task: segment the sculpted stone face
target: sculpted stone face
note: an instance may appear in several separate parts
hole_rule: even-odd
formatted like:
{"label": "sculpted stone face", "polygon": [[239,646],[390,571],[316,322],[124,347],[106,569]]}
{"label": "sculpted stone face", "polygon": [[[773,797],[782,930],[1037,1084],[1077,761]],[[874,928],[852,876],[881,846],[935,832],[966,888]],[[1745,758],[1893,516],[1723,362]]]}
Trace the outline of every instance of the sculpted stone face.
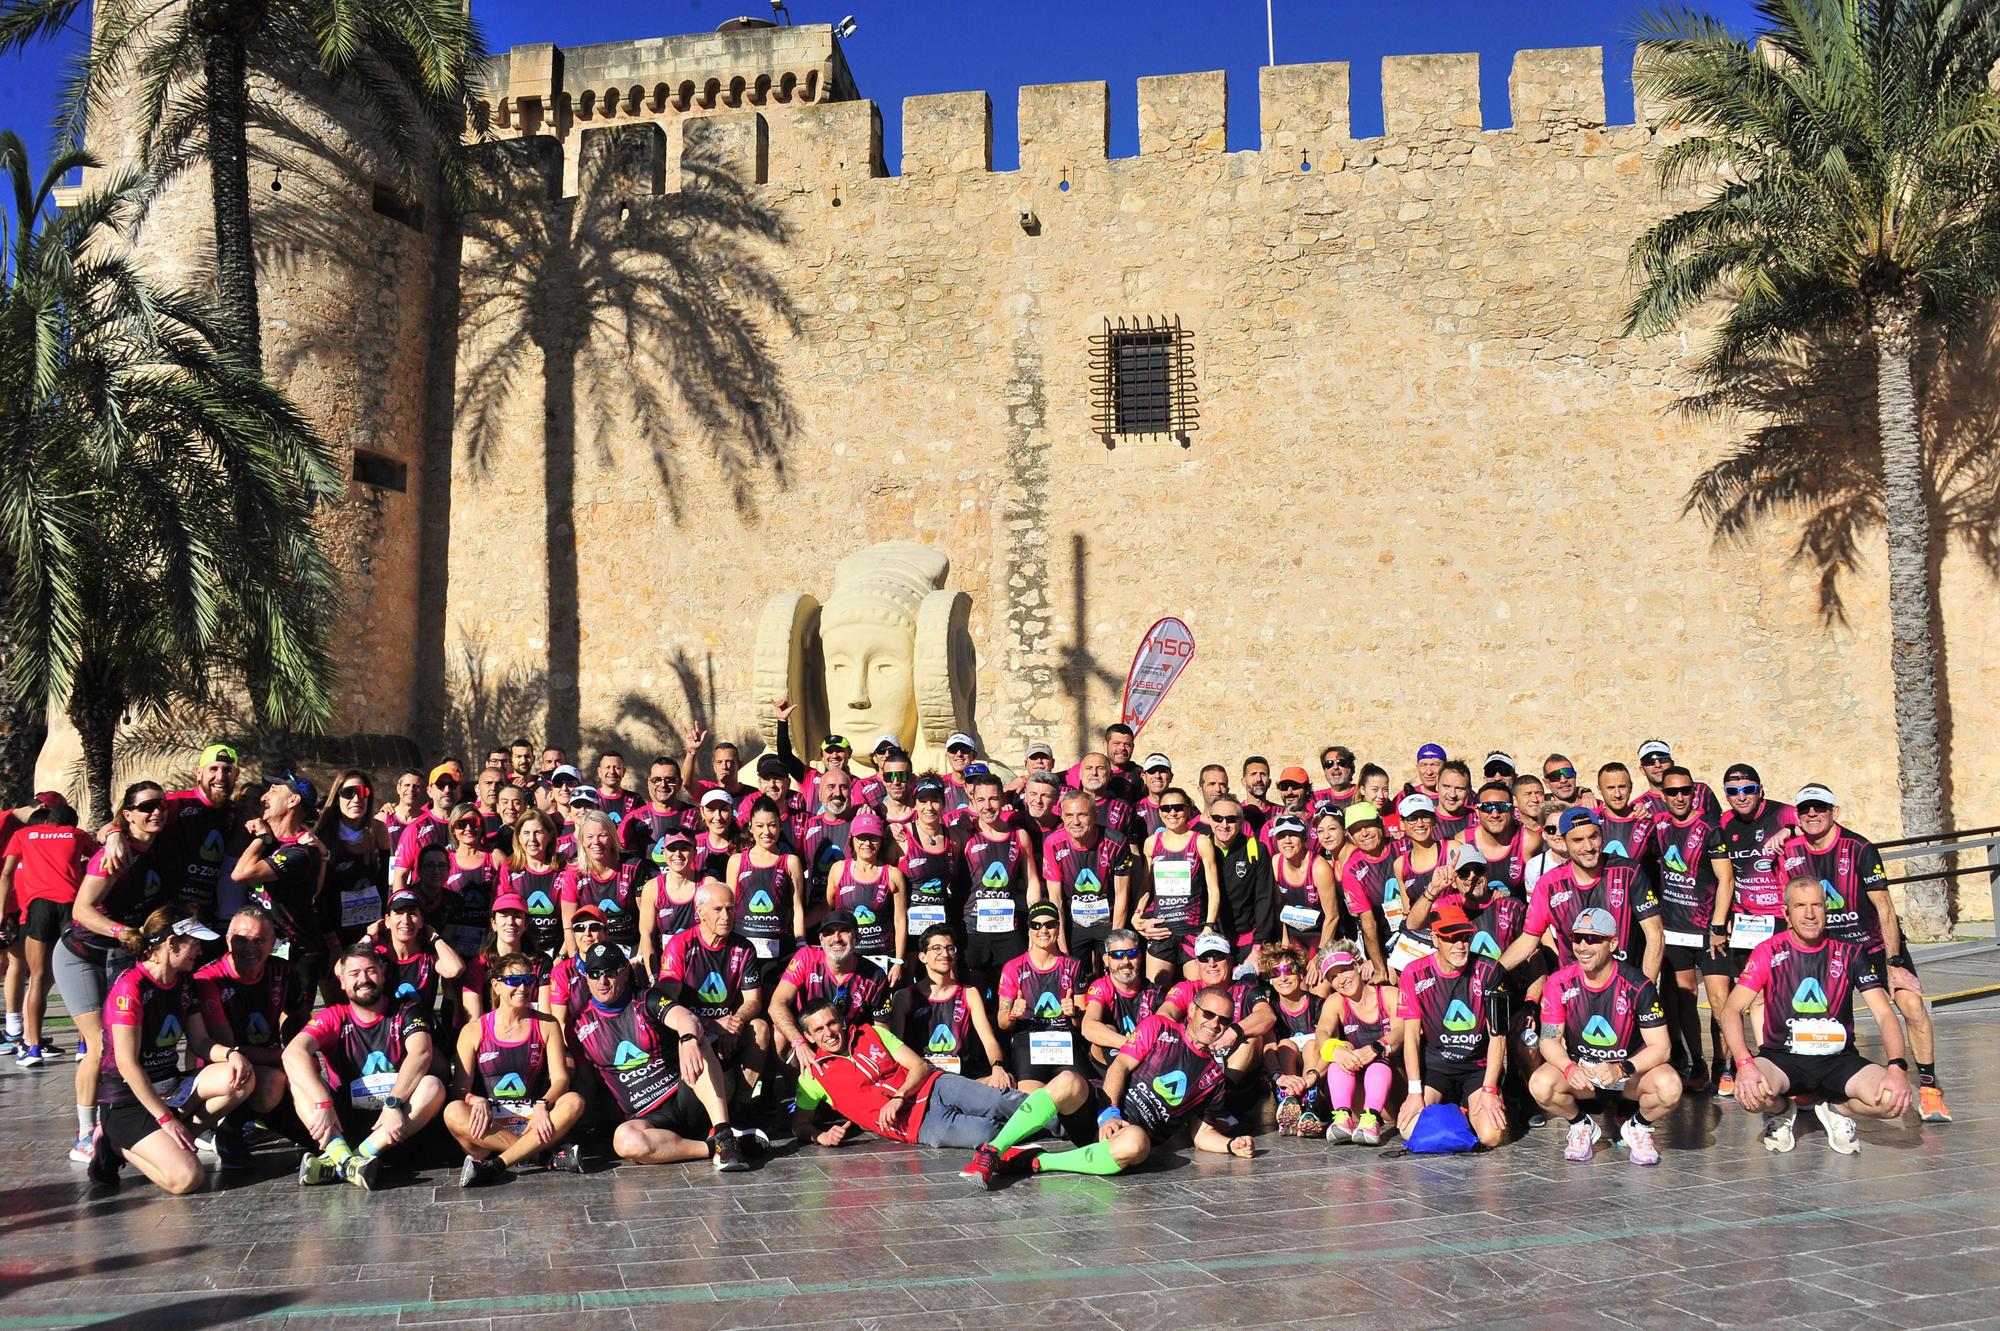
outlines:
{"label": "sculpted stone face", "polygon": [[837,602],[828,606],[829,623],[822,634],[830,731],[844,735],[895,733],[909,746],[916,731],[917,720],[914,670],[915,622],[896,624],[874,619],[840,620]]}

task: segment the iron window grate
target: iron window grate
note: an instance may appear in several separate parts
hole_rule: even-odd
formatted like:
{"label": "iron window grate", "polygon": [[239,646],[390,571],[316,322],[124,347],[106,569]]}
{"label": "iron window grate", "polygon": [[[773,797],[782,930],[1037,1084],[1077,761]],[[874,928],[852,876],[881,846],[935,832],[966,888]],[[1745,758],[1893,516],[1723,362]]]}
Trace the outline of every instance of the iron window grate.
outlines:
{"label": "iron window grate", "polygon": [[1199,425],[1199,416],[1192,360],[1192,337],[1176,317],[1143,316],[1133,319],[1106,320],[1102,332],[1092,337],[1092,387],[1095,429],[1109,444],[1114,436],[1170,435],[1184,441]]}

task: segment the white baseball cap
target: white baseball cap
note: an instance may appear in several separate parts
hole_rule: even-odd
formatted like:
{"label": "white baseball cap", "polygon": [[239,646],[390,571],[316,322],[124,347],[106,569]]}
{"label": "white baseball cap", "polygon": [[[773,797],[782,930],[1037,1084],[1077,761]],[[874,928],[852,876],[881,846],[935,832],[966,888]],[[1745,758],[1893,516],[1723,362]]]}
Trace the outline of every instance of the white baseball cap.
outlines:
{"label": "white baseball cap", "polygon": [[1427,795],[1417,792],[1412,792],[1402,797],[1397,806],[1399,815],[1405,818],[1426,813],[1434,814],[1436,810],[1435,802]]}
{"label": "white baseball cap", "polygon": [[1793,802],[1796,806],[1809,802],[1816,802],[1825,804],[1831,807],[1838,803],[1832,791],[1823,785],[1814,783],[1806,785],[1799,790]]}
{"label": "white baseball cap", "polygon": [[945,748],[962,747],[971,749],[976,753],[978,748],[977,744],[971,736],[963,732],[953,732],[948,736]]}

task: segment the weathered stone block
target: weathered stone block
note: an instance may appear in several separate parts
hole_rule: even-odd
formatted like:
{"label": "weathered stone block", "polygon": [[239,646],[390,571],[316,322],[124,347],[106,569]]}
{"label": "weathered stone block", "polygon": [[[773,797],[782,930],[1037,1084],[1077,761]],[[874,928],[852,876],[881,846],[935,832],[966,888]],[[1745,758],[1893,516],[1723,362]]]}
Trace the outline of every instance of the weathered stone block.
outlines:
{"label": "weathered stone block", "polygon": [[1138,124],[1141,155],[1181,151],[1207,153],[1224,151],[1226,144],[1227,118],[1227,76],[1223,70],[1198,73],[1141,78],[1138,83]]}
{"label": "weathered stone block", "polygon": [[1482,128],[1478,56],[1474,54],[1442,54],[1385,58],[1383,62],[1382,94],[1386,134],[1393,136],[1476,133]]}
{"label": "weathered stone block", "polygon": [[984,92],[946,94],[906,98],[903,109],[903,174],[984,172],[992,169],[992,122],[990,97]]}
{"label": "weathered stone block", "polygon": [[1346,62],[1268,66],[1260,70],[1261,148],[1289,155],[1292,151],[1350,138],[1350,68]]}
{"label": "weathered stone block", "polygon": [[684,123],[681,168],[682,188],[698,188],[700,178],[718,170],[735,176],[741,184],[762,184],[768,179],[769,145],[767,124],[761,112],[749,111],[691,117]]}
{"label": "weathered stone block", "polygon": [[1021,169],[1024,173],[1053,174],[1065,168],[1079,169],[1104,162],[1108,155],[1108,88],[1104,82],[1024,86],[1018,94],[1018,127]]}
{"label": "weathered stone block", "polygon": [[579,192],[626,196],[651,196],[663,192],[666,150],[664,133],[657,124],[643,123],[585,130],[581,135]]}
{"label": "weathered stone block", "polygon": [[1603,53],[1600,47],[1524,50],[1517,53],[1510,76],[1509,89],[1514,126],[1552,123],[1602,125],[1606,117],[1603,78]]}

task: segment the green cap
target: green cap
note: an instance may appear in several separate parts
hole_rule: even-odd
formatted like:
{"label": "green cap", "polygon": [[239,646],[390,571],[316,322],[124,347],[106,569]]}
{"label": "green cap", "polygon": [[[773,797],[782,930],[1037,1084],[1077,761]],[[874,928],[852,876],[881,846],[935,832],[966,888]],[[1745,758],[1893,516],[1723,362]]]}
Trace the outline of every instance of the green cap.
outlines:
{"label": "green cap", "polygon": [[1374,803],[1358,802],[1348,807],[1345,812],[1344,825],[1348,828],[1353,828],[1365,822],[1380,821],[1381,815]]}

